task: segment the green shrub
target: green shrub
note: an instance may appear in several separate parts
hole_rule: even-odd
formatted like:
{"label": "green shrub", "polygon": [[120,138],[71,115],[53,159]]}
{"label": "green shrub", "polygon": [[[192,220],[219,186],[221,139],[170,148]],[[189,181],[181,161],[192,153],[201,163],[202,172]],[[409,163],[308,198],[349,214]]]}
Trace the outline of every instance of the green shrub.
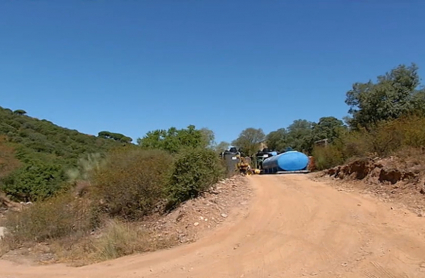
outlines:
{"label": "green shrub", "polygon": [[102,167],[93,173],[92,184],[93,188],[91,196],[100,202],[102,210],[112,216],[119,216],[128,219],[137,219],[151,213],[154,209],[164,198],[164,188],[171,169],[173,164],[173,159],[171,155],[164,151],[156,150],[124,149],[111,152],[107,157]]}
{"label": "green shrub", "polygon": [[15,171],[3,179],[0,189],[15,200],[34,201],[44,200],[52,196],[65,187],[65,174],[61,165],[57,165],[33,161]]}
{"label": "green shrub", "polygon": [[208,149],[196,148],[182,151],[178,156],[175,162],[173,172],[170,178],[167,188],[167,195],[169,199],[168,208],[174,207],[180,203],[189,199],[194,198],[209,188],[225,175],[225,169],[221,161],[214,151]]}

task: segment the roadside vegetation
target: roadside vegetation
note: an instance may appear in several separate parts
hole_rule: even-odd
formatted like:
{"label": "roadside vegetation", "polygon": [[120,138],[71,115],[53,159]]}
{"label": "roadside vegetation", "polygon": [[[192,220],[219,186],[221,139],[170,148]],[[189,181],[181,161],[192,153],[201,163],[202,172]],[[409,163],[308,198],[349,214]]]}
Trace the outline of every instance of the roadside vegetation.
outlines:
{"label": "roadside vegetation", "polygon": [[153,250],[175,244],[172,240],[165,240],[160,243],[152,241],[152,233],[141,224],[146,219],[158,217],[182,203],[200,195],[225,176],[224,167],[214,147],[214,135],[209,129],[196,129],[193,125],[183,129],[170,128],[167,132],[160,130],[149,132],[134,145],[129,143],[128,139],[112,134],[116,138],[106,138],[104,131],[93,143],[100,142],[106,145],[99,149],[93,148],[93,152],[84,152],[61,164],[55,164],[54,159],[60,158],[54,156],[49,160],[37,159],[47,153],[35,153],[26,160],[16,159],[16,148],[28,148],[28,154],[34,150],[25,145],[18,145],[6,136],[2,143],[2,159],[13,162],[14,167],[3,167],[1,182],[2,190],[13,200],[34,203],[18,210],[7,213],[7,218],[1,224],[7,227],[8,235],[1,243],[1,253],[23,246],[34,246],[47,242],[58,259],[93,261],[113,258],[132,253]]}
{"label": "roadside vegetation", "polygon": [[376,157],[385,157],[390,155],[403,153],[404,150],[412,152],[412,148],[419,150],[415,153],[422,153],[425,146],[425,90],[421,85],[417,66],[413,64],[409,66],[401,65],[382,75],[377,77],[377,81],[357,82],[353,84],[352,89],[346,92],[346,103],[349,107],[348,112],[350,116],[343,119],[338,119],[332,116],[321,117],[317,123],[302,119],[296,120],[286,128],[282,127],[265,135],[262,129],[248,128],[242,131],[240,136],[231,143],[236,146],[246,155],[252,156],[264,141],[269,149],[281,152],[290,149],[303,152],[314,157],[315,165],[318,170],[327,169],[357,158]]}
{"label": "roadside vegetation", "polygon": [[14,111],[0,107],[0,190],[7,194],[13,200],[25,202],[43,200],[54,195],[58,191],[65,189],[68,185],[68,172],[78,166],[79,160],[86,159],[92,154],[104,155],[109,150],[120,147],[129,143],[101,137],[83,134],[77,131],[60,127],[46,120],[41,120],[27,116],[24,110],[18,110]]}

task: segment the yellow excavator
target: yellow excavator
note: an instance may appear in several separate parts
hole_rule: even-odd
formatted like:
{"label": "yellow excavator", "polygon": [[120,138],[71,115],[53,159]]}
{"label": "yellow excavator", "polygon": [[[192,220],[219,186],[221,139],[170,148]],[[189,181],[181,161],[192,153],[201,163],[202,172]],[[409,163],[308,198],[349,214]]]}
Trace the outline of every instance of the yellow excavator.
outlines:
{"label": "yellow excavator", "polygon": [[260,174],[261,171],[258,169],[253,169],[251,166],[251,159],[248,157],[242,157],[239,155],[237,155],[238,163],[236,164],[236,168],[239,173],[245,175]]}

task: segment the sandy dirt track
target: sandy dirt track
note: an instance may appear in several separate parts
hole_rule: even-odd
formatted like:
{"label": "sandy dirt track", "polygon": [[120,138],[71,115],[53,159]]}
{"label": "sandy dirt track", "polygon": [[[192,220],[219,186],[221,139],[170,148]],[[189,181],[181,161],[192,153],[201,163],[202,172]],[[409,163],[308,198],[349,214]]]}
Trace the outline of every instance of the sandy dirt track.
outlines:
{"label": "sandy dirt track", "polygon": [[366,277],[370,278],[425,277],[425,219],[398,208],[391,209],[391,204],[382,203],[371,197],[354,193],[339,191],[323,183],[311,181],[306,175],[250,176],[250,181],[255,193],[249,211],[239,213],[225,225],[195,243],[153,253],[125,257],[110,261],[78,268],[67,267],[63,265],[35,266],[25,266],[0,260],[0,277],[103,277],[228,277]]}

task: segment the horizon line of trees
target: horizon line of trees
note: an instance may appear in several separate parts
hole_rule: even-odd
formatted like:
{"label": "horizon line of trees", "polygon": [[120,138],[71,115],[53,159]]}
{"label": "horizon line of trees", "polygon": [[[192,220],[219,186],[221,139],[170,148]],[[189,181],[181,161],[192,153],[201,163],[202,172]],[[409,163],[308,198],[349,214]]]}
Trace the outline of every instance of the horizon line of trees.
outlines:
{"label": "horizon line of trees", "polygon": [[371,80],[364,82],[355,82],[350,90],[346,92],[346,98],[345,103],[349,106],[348,115],[342,119],[331,116],[321,117],[317,123],[303,119],[294,120],[289,126],[280,128],[267,134],[260,128],[249,127],[243,130],[238,137],[229,144],[238,148],[246,155],[253,156],[260,148],[261,144],[265,143],[269,149],[281,152],[289,148],[311,155],[317,141],[327,139],[329,144],[351,132],[363,130],[370,132],[383,122],[395,120],[408,115],[425,116],[425,89],[421,87],[417,64],[413,63],[408,66],[401,64],[383,75],[378,75],[376,83]]}

